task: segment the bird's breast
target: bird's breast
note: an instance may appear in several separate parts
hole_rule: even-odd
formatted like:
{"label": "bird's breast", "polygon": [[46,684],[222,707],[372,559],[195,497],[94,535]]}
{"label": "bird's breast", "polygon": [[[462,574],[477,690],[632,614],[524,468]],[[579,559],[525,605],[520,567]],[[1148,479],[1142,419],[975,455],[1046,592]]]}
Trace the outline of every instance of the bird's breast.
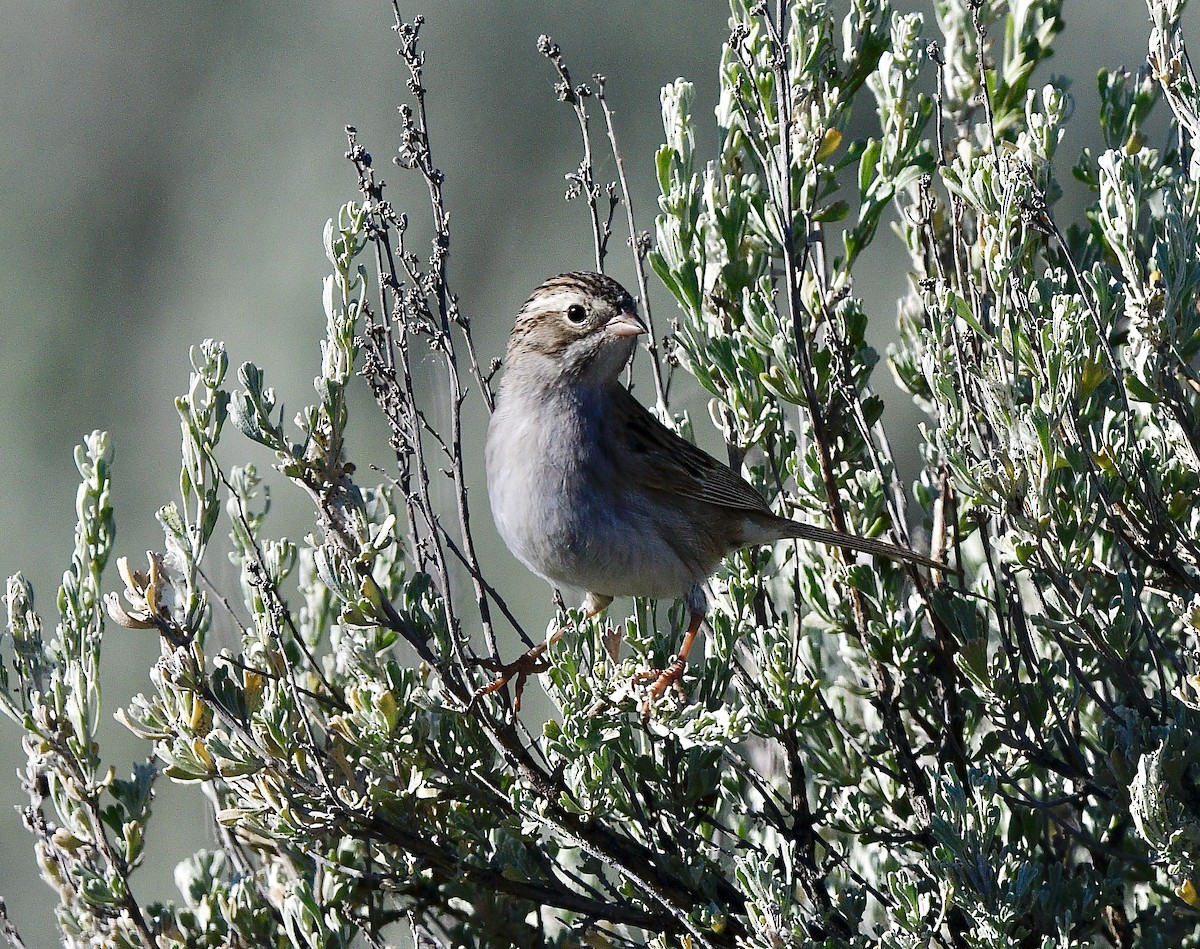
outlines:
{"label": "bird's breast", "polygon": [[615,447],[604,408],[579,399],[541,400],[533,406],[518,398],[502,399],[489,427],[487,450],[488,489],[494,520],[505,543],[526,566],[551,584],[612,596],[678,597],[705,574],[682,562],[675,549],[692,525],[668,522],[679,517],[631,488],[615,460]]}

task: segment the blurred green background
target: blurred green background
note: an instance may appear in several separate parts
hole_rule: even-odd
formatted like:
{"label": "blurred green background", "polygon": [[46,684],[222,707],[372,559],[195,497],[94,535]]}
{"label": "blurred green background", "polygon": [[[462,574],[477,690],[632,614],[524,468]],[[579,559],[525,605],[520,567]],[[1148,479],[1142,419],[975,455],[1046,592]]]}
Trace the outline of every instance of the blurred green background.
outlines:
{"label": "blurred green background", "polygon": [[[226,340],[234,366],[249,358],[264,367],[291,415],[311,398],[323,328],[319,282],[328,269],[319,241],[324,221],[357,195],[342,126],[357,125],[395,204],[420,220],[427,210],[420,183],[391,164],[404,81],[384,0],[274,4],[128,0],[57,3],[1,1],[0,10],[0,286],[3,371],[0,375],[0,572],[24,571],[34,582],[43,619],[52,628],[55,588],[71,553],[76,479],[71,447],[95,427],[114,435],[118,553],[141,563],[145,551],[162,545],[152,513],[177,494],[179,432],[172,398],[187,387],[187,346],[208,337]],[[552,95],[552,70],[533,45],[543,31],[560,43],[577,81],[606,73],[641,227],[651,228],[655,204],[652,157],[660,139],[658,89],[680,75],[697,81],[699,119],[712,114],[718,47],[728,30],[724,2],[532,2],[497,4],[448,1],[401,8],[429,16],[423,34],[435,159],[445,172],[454,233],[452,276],[485,357],[500,355],[514,312],[534,285],[556,272],[590,266],[591,252],[582,206],[563,202],[564,175],[579,163],[575,118]],[[1061,225],[1080,220],[1087,196],[1068,172],[1083,145],[1096,146],[1096,70],[1144,63],[1148,26],[1144,5],[1132,0],[1067,2],[1067,26],[1049,70],[1072,77],[1076,111],[1057,169],[1068,196],[1057,212]],[[0,874],[0,890],[30,947],[55,945],[52,893],[38,879],[31,846],[13,807],[22,803],[15,769],[24,765],[17,730],[5,720],[0,730]],[[150,834],[154,864],[134,880],[142,900],[171,898],[173,864],[210,840],[199,793],[162,784]],[[148,634],[110,628],[105,654],[106,748],[120,773],[143,751],[111,719],[111,712],[144,687],[159,646]],[[472,405],[478,425],[469,442],[481,553],[534,630],[550,616],[549,592],[515,565],[493,533],[481,484],[481,410]],[[891,338],[896,298],[906,287],[900,241],[882,231],[856,289],[868,302],[880,348]],[[387,462],[386,438],[370,411],[359,412],[355,461]],[[299,539],[310,527],[303,501],[280,488],[274,530]],[[270,463],[229,427],[225,461]],[[912,443],[916,416],[900,404],[889,417],[895,443]],[[630,276],[617,231],[614,273]],[[683,401],[707,430],[703,398]],[[898,395],[882,370],[875,383],[895,405]],[[874,121],[864,108],[854,132],[867,135]],[[1200,43],[1200,24],[1192,10],[1187,35]],[[657,301],[660,328],[672,313],[661,295]],[[614,176],[610,162],[598,170],[602,182]]]}

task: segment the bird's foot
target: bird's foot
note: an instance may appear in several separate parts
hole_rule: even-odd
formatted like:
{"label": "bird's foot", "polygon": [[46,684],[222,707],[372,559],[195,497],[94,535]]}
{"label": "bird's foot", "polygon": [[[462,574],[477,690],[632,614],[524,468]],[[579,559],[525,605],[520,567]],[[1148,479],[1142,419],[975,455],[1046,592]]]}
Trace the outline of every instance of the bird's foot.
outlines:
{"label": "bird's foot", "polygon": [[477,666],[499,673],[492,682],[479,688],[473,695],[468,706],[468,710],[472,709],[481,699],[502,689],[514,678],[514,711],[520,712],[524,686],[529,676],[539,674],[548,670],[550,666],[550,660],[543,658],[549,643],[543,642],[532,648],[512,662],[505,663],[492,659],[475,660]]}
{"label": "bird's foot", "polygon": [[664,670],[655,670],[637,674],[632,678],[635,684],[653,681],[640,708],[644,718],[648,718],[652,708],[663,696],[669,688],[673,688],[682,703],[686,703],[687,699],[680,682],[686,667],[686,659],[678,658]]}

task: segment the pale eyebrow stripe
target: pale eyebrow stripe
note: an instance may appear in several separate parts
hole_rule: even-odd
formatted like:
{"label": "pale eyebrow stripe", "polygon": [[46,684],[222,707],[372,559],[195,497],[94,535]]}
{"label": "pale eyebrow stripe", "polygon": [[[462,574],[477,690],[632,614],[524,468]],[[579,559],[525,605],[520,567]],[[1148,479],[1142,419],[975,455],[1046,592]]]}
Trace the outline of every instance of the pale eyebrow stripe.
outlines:
{"label": "pale eyebrow stripe", "polygon": [[567,300],[578,300],[579,291],[563,289],[552,293],[539,295],[534,302],[535,306],[527,309],[526,314],[545,310],[558,309],[563,307]]}

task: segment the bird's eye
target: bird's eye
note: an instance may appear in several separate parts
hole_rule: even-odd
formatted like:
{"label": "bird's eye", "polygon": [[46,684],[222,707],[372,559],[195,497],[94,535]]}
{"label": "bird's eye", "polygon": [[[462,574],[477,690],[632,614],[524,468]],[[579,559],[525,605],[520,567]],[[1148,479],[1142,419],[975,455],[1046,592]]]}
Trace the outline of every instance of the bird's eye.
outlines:
{"label": "bird's eye", "polygon": [[580,304],[571,304],[566,311],[566,318],[570,323],[578,325],[585,322],[588,314],[586,308]]}

